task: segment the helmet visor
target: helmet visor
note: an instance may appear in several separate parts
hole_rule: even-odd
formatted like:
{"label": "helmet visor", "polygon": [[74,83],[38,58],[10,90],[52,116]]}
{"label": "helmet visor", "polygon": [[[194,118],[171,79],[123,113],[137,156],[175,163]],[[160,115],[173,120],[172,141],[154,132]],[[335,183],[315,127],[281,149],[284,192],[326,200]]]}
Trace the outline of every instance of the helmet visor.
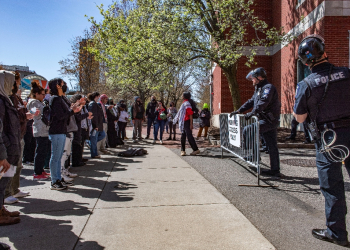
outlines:
{"label": "helmet visor", "polygon": [[252,81],[253,80],[253,76],[254,70],[252,70],[247,74],[246,78],[247,80]]}

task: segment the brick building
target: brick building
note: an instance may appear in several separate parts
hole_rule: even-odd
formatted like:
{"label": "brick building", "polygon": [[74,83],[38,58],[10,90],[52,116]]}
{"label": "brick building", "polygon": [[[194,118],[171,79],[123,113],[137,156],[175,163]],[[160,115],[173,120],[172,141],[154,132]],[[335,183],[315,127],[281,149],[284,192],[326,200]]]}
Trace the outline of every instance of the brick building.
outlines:
{"label": "brick building", "polygon": [[[329,58],[329,62],[339,66],[349,66],[350,58],[349,50],[350,44],[350,0],[345,1],[325,0],[256,0],[254,7],[255,14],[270,26],[278,27],[283,27],[285,32],[298,37],[289,44],[276,45],[272,47],[268,48],[270,55],[266,55],[266,48],[260,48],[255,60],[258,63],[252,67],[264,67],[268,75],[268,80],[274,84],[278,91],[282,106],[281,113],[281,126],[288,127],[290,122],[296,86],[297,82],[301,80],[310,73],[309,69],[299,62],[297,52],[298,46],[302,39],[308,35],[316,33],[324,37],[325,39],[326,52]],[[218,126],[218,114],[232,112],[233,108],[231,96],[226,77],[220,68],[217,66],[213,68],[212,105],[212,110],[214,118],[214,126]],[[242,104],[252,96],[254,89],[251,83],[244,78],[251,69],[244,65],[246,59],[242,58],[239,62],[237,78],[240,88],[240,92]],[[254,35],[249,32],[248,35]]]}

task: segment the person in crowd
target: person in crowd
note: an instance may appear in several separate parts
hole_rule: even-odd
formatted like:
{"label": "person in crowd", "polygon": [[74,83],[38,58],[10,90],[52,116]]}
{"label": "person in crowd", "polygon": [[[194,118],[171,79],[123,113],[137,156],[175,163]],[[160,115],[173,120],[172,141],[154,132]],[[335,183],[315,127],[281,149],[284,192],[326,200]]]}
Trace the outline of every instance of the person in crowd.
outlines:
{"label": "person in crowd", "polygon": [[207,135],[208,129],[210,126],[210,121],[211,115],[209,109],[209,107],[207,103],[204,103],[203,108],[199,115],[200,119],[200,127],[197,135],[197,139],[199,139],[199,137],[201,137],[203,129],[204,127],[204,136],[206,139]]}
{"label": "person in crowd", "polygon": [[155,111],[156,113],[157,103],[155,96],[151,96],[151,100],[147,105],[146,109],[147,127],[147,135],[145,139],[149,139],[150,133],[150,131],[153,124],[153,130],[154,128],[154,123],[156,118]]}
{"label": "person in crowd", "polygon": [[158,129],[160,132],[159,131],[160,136],[160,144],[163,144],[163,141],[162,141],[165,125],[167,118],[167,113],[168,115],[167,109],[164,105],[162,101],[158,101],[158,106],[156,109],[155,114],[156,116],[154,124],[154,138],[153,143],[157,143],[156,142],[158,135]]}
{"label": "person in crowd", "polygon": [[79,102],[82,108],[80,112],[75,114],[75,118],[77,126],[77,131],[73,132],[72,151],[72,167],[78,167],[83,166],[86,164],[85,163],[82,156],[83,152],[83,140],[84,138],[84,142],[88,134],[88,119],[90,119],[91,120],[93,116],[91,112],[87,112],[85,105],[86,105],[86,101],[84,97],[80,94],[74,94],[70,99],[70,103],[75,103]]}
{"label": "person in crowd", "polygon": [[107,135],[108,137],[108,143],[109,147],[114,148],[117,146],[118,129],[119,129],[117,125],[118,117],[118,112],[115,108],[114,106],[113,99],[108,99],[108,103],[107,101],[108,106],[106,106],[107,117],[108,125]]}
{"label": "person in crowd", "polygon": [[[170,133],[169,138],[166,140],[176,140],[176,123],[173,123],[173,120],[177,113],[177,108],[176,110],[175,104],[174,102],[170,102],[170,107],[168,109],[167,119],[168,121]],[[173,137],[172,139],[172,135],[173,133]]]}
{"label": "person in crowd", "polygon": [[104,114],[101,105],[98,105],[98,102],[100,95],[98,92],[93,92],[90,96],[90,100],[91,100],[88,107],[88,111],[92,113],[93,117],[91,121],[92,126],[92,130],[90,134],[91,152],[91,158],[100,158],[100,156],[98,153],[97,143],[103,139],[106,135],[103,129],[103,120]]}
{"label": "person in crowd", "polygon": [[[15,81],[13,82],[12,93],[10,97],[13,104],[16,108],[19,116],[20,121],[21,137],[20,136],[21,142],[21,159],[23,151],[27,152],[34,152],[35,148],[35,145],[30,148],[26,150],[24,147],[24,142],[23,138],[27,131],[27,119],[32,121],[34,115],[27,112],[26,108],[20,96],[17,95],[18,89],[20,85],[21,80],[19,72],[15,72]],[[12,204],[18,202],[18,198],[24,197],[29,195],[29,192],[19,191],[20,183],[20,175],[22,168],[22,163],[20,160],[17,165],[16,172],[14,176],[10,180],[7,186],[5,194],[5,204]],[[34,162],[34,154],[30,153],[30,160]],[[31,138],[33,139],[33,133],[34,132],[30,131]],[[39,114],[37,111],[35,115]]]}
{"label": "person in crowd", "polygon": [[67,132],[67,125],[70,118],[76,111],[76,113],[81,111],[78,104],[74,104],[69,107],[63,99],[64,92],[63,91],[64,82],[61,78],[56,78],[49,81],[49,87],[52,95],[50,99],[50,118],[49,139],[51,142],[51,156],[50,160],[51,184],[51,190],[61,190],[66,189],[68,185],[72,185],[72,183],[65,181],[61,174],[61,162],[64,151]]}
{"label": "person in crowd", "polygon": [[140,140],[144,139],[142,137],[142,124],[145,118],[144,114],[145,112],[144,106],[142,102],[141,101],[140,97],[136,96],[134,99],[135,101],[131,107],[131,118],[133,122],[133,142],[136,142],[136,139]]}
{"label": "person in crowd", "polygon": [[43,114],[43,110],[45,106],[43,102],[45,95],[45,91],[37,82],[32,82],[31,95],[32,98],[28,100],[27,109],[32,113],[38,111],[40,112],[39,115],[34,117],[33,128],[33,135],[35,138],[36,144],[34,164],[34,175],[33,180],[45,180],[49,178],[49,174],[44,171],[44,167],[49,165],[50,155],[50,141],[48,137],[49,126],[44,123],[41,116]]}
{"label": "person in crowd", "polygon": [[[19,115],[9,96],[11,92],[15,76],[12,72],[0,70],[0,119],[1,123],[0,128],[1,135],[0,136],[0,166],[2,166],[2,170],[0,172],[7,172],[11,165],[16,166],[21,162],[21,132]],[[2,177],[0,180],[0,204],[1,208],[0,213],[0,225],[8,225],[20,223],[19,212],[8,212],[4,206],[5,190],[7,185],[10,181],[10,177]]]}
{"label": "person in crowd", "polygon": [[97,104],[101,106],[103,113],[103,131],[104,131],[106,135],[102,140],[98,142],[98,150],[103,153],[108,153],[108,151],[106,149],[106,142],[108,146],[108,139],[107,135],[108,129],[108,119],[107,114],[108,110],[106,109],[110,109],[114,106],[108,105],[110,106],[106,106],[106,105],[108,101],[108,96],[104,94],[103,93],[100,97],[100,101]]}
{"label": "person in crowd", "polygon": [[186,154],[185,147],[186,141],[186,137],[193,151],[190,155],[196,155],[200,153],[200,151],[198,148],[192,133],[193,127],[193,115],[194,111],[198,111],[198,110],[195,103],[191,98],[191,93],[187,92],[185,92],[182,97],[184,101],[183,102],[178,112],[173,121],[173,123],[179,123],[179,128],[181,132],[181,156],[185,156]]}
{"label": "person in crowd", "polygon": [[[120,100],[118,104],[118,107],[119,109],[120,105],[124,104],[125,106],[125,108],[123,108],[125,112],[126,110],[126,112],[131,113],[129,112],[128,112],[128,108],[126,103],[125,100],[121,99],[123,100]],[[129,139],[126,135],[126,130],[127,124],[126,124],[123,131],[122,130],[124,138],[125,139]],[[129,118],[130,118],[130,114],[129,114]],[[132,124],[132,121],[131,122]]]}
{"label": "person in crowd", "polygon": [[[349,96],[350,90],[350,71],[348,65],[341,67],[336,66],[328,62],[328,57],[325,51],[325,42],[324,38],[317,34],[312,34],[304,38],[300,43],[298,50],[299,58],[303,64],[308,66],[311,70],[312,74],[308,76],[298,83],[295,98],[293,113],[299,123],[307,121],[312,137],[315,141],[316,153],[316,163],[319,180],[320,189],[325,199],[326,228],[322,229],[312,229],[312,235],[317,239],[330,242],[342,246],[349,246],[346,215],[347,209],[343,170],[343,165],[350,174],[350,158],[343,150],[350,150],[350,100]],[[330,47],[331,51],[335,47],[331,45]]]}
{"label": "person in crowd", "polygon": [[[81,109],[82,107],[80,104],[80,100],[73,104],[79,108],[76,109],[80,109],[76,112],[74,112],[74,115],[70,116],[67,125],[67,131],[65,143],[64,150],[61,160],[61,174],[67,185],[69,184],[73,185],[72,181],[73,181],[76,176],[77,178],[77,174],[69,172],[69,165],[72,148],[72,145],[74,133],[78,131],[77,118],[80,114]],[[62,90],[63,92],[62,98],[63,102],[66,106],[68,108],[73,105],[70,101],[66,96],[67,86],[66,82],[63,82]]]}
{"label": "person in crowd", "polygon": [[[272,176],[280,177],[280,166],[279,153],[277,145],[277,128],[279,124],[279,120],[281,108],[280,102],[278,98],[278,92],[275,86],[268,81],[266,72],[264,68],[260,67],[249,72],[245,79],[252,81],[255,90],[253,96],[236,111],[231,112],[230,117],[236,114],[240,114],[251,109],[251,112],[245,114],[245,119],[248,120],[254,115],[258,116],[259,120],[259,132],[263,137],[269,152],[271,169],[267,170],[262,170],[262,174]],[[243,135],[245,148],[248,148],[249,143],[251,143],[251,134],[248,133],[252,125],[247,125],[243,130]],[[256,148],[253,147],[252,155],[245,156],[245,160],[252,161],[257,155]]]}
{"label": "person in crowd", "polygon": [[[297,133],[297,127],[299,123],[296,120],[294,116],[291,122],[291,132],[290,136],[286,137],[286,140],[289,140],[294,141],[296,137]],[[308,144],[312,142],[311,141],[308,130],[306,123],[305,122],[301,124],[303,124],[305,139],[304,144]]]}
{"label": "person in crowd", "polygon": [[87,162],[88,160],[87,158],[83,158],[83,156],[84,146],[86,145],[89,150],[90,148],[90,133],[92,130],[92,126],[91,119],[93,118],[93,114],[91,112],[89,113],[88,108],[89,98],[88,100],[87,96],[83,96],[85,103],[82,108],[81,113],[83,115],[87,113],[88,113],[91,114],[90,119],[82,119],[81,124],[81,134],[82,138],[81,145],[81,158],[83,162]]}
{"label": "person in crowd", "polygon": [[126,139],[126,135],[125,128],[126,128],[129,117],[130,117],[128,112],[126,111],[126,107],[127,108],[125,104],[120,104],[119,107],[119,115],[118,126],[119,128],[118,137],[122,139],[122,140]]}

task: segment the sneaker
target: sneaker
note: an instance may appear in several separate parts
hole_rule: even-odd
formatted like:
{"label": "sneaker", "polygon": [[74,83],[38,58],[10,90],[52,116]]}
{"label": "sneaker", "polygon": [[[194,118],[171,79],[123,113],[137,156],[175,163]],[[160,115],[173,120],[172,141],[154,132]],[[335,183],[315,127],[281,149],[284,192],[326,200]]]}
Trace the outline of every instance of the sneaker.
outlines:
{"label": "sneaker", "polygon": [[23,164],[30,165],[34,165],[34,162],[31,162],[27,161],[22,163],[25,163]]}
{"label": "sneaker", "polygon": [[193,152],[189,154],[193,156],[199,154],[200,152],[200,150],[195,150],[197,151],[193,151]]}
{"label": "sneaker", "polygon": [[60,180],[58,180],[53,184],[51,184],[51,190],[63,190],[67,188],[67,187],[62,184]]}
{"label": "sneaker", "polygon": [[90,149],[90,145],[86,142],[85,141],[85,146],[89,149]]}
{"label": "sneaker", "polygon": [[137,139],[139,140],[143,140],[145,138],[141,137],[139,138]]}
{"label": "sneaker", "polygon": [[181,156],[186,156],[186,151],[181,151]]}
{"label": "sneaker", "polygon": [[13,196],[13,197],[18,198],[22,198],[30,195],[30,192],[20,191],[19,189],[19,192],[14,195]]}
{"label": "sneaker", "polygon": [[149,136],[146,136],[145,139],[149,139]]}
{"label": "sneaker", "polygon": [[51,174],[45,171],[44,172],[43,170],[42,175],[50,176]]}
{"label": "sneaker", "polygon": [[156,140],[153,140],[153,144],[156,144]]}
{"label": "sneaker", "polygon": [[42,180],[46,180],[50,177],[49,176],[44,174],[38,175],[34,174],[33,176],[33,180],[38,180],[38,181]]}
{"label": "sneaker", "polygon": [[163,142],[164,141],[160,140],[160,144],[163,144]]}
{"label": "sneaker", "polygon": [[11,217],[6,214],[7,213],[2,210],[0,210],[0,226],[6,225],[10,225],[19,223],[20,222],[20,218],[18,217]]}
{"label": "sneaker", "polygon": [[74,180],[74,179],[68,176],[63,172],[61,175],[64,180],[69,182]]}
{"label": "sneaker", "polygon": [[124,138],[126,139],[130,139],[126,136]]}
{"label": "sneaker", "polygon": [[0,242],[0,249],[5,250],[9,250],[12,248],[10,246],[4,243]]}
{"label": "sneaker", "polygon": [[20,213],[20,212],[17,211],[11,212],[6,209],[4,205],[1,210],[2,214],[6,215],[10,217],[19,217]]}
{"label": "sneaker", "polygon": [[102,158],[100,157],[102,156],[99,155],[91,157],[92,158]]}
{"label": "sneaker", "polygon": [[68,169],[64,170],[64,172],[63,172],[65,176],[72,178],[74,178],[78,176],[76,173],[72,173],[68,171]]}
{"label": "sneaker", "polygon": [[61,183],[62,185],[66,187],[74,185],[73,181],[69,181],[64,178],[62,178]]}
{"label": "sneaker", "polygon": [[138,141],[134,139],[133,140],[132,142],[135,143]]}
{"label": "sneaker", "polygon": [[13,204],[18,202],[20,201],[16,198],[12,196],[10,196],[4,199],[4,204]]}
{"label": "sneaker", "polygon": [[82,162],[87,162],[89,160],[86,158],[82,158]]}

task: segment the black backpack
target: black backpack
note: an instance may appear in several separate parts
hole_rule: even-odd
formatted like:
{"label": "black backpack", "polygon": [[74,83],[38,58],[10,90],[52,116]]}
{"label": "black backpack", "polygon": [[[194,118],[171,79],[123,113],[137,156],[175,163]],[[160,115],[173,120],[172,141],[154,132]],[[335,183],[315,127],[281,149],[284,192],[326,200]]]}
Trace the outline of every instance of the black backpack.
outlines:
{"label": "black backpack", "polygon": [[50,111],[49,102],[46,100],[43,101],[44,106],[41,116],[41,120],[46,126],[50,126]]}
{"label": "black backpack", "polygon": [[192,119],[196,119],[199,118],[199,111],[197,107],[196,106],[192,108],[193,113],[192,117],[194,118]]}

